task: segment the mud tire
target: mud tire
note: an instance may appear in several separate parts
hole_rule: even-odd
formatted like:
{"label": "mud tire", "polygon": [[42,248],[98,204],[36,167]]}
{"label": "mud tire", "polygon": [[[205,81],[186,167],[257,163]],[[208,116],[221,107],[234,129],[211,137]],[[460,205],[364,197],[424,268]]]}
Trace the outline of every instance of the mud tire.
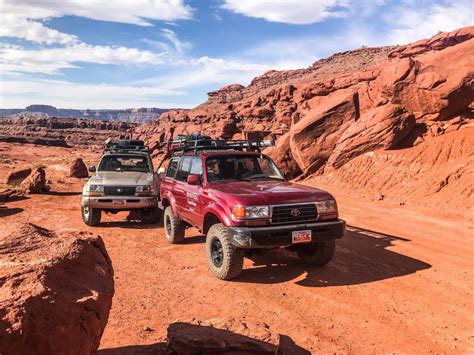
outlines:
{"label": "mud tire", "polygon": [[95,226],[99,224],[101,219],[101,210],[99,209],[95,209],[87,207],[81,206],[81,210],[82,218],[85,224],[89,226]]}
{"label": "mud tire", "polygon": [[231,238],[228,228],[219,223],[219,224],[212,225],[207,234],[206,241],[206,252],[209,268],[212,274],[217,278],[223,280],[229,280],[239,276],[243,268],[244,250],[239,248],[238,248],[231,244]]}
{"label": "mud tire", "polygon": [[297,254],[300,259],[305,265],[312,266],[316,266],[321,267],[327,264],[333,259],[335,252],[335,240],[330,240],[302,246],[297,250]]}
{"label": "mud tire", "polygon": [[185,223],[178,218],[173,212],[173,211],[170,205],[165,209],[163,221],[164,225],[166,239],[173,244],[178,244],[184,241],[185,233]]}

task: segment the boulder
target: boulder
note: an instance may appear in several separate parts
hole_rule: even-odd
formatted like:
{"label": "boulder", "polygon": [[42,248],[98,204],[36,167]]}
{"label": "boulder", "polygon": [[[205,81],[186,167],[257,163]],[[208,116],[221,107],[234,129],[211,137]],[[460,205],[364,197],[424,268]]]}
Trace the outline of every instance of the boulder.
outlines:
{"label": "boulder", "polygon": [[46,174],[44,169],[40,167],[36,168],[31,175],[21,183],[22,192],[26,193],[35,194],[50,190],[46,184]]}
{"label": "boulder", "polygon": [[0,295],[1,316],[0,329],[0,354],[92,354],[98,349],[101,336],[107,323],[114,292],[113,271],[110,259],[101,238],[86,232],[65,231],[58,234],[30,223],[10,223],[0,230],[0,284],[2,285]]}
{"label": "boulder", "polygon": [[351,125],[355,123],[358,116],[358,98],[357,93],[346,90],[329,95],[323,103],[309,112],[309,113],[293,126],[290,132],[290,146],[292,155],[301,170],[306,174],[314,172],[323,166],[333,152],[336,143],[339,139],[344,131]]}
{"label": "boulder", "polygon": [[406,112],[402,106],[396,105],[384,105],[386,106],[377,107],[365,113],[353,124],[344,132],[337,142],[334,151],[331,155],[328,163],[337,168],[343,165],[355,157],[369,151],[394,149],[411,131],[415,126],[415,117],[410,113]]}
{"label": "boulder", "polygon": [[293,158],[290,147],[290,136],[289,132],[282,136],[277,139],[274,147],[266,148],[263,152],[272,158],[280,169],[285,173],[290,172],[295,176],[300,174],[301,170],[296,162]]}
{"label": "boulder", "polygon": [[27,169],[22,169],[13,171],[7,174],[7,175],[4,182],[8,185],[18,185],[20,184],[31,174],[32,170],[31,168],[25,168]]}
{"label": "boulder", "polygon": [[69,175],[70,177],[81,178],[87,178],[89,174],[88,173],[88,169],[87,167],[81,158],[77,158],[70,163],[69,168]]}

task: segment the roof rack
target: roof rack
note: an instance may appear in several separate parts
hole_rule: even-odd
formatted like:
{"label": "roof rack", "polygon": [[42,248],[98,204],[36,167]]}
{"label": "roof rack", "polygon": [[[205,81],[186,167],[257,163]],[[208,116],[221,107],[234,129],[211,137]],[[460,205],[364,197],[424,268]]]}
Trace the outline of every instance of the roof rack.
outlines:
{"label": "roof rack", "polygon": [[171,153],[192,151],[196,152],[204,150],[243,150],[259,151],[262,148],[274,146],[274,141],[272,140],[255,141],[245,140],[220,140],[203,138],[205,139],[200,139],[183,141],[179,140],[170,142],[168,150]]}
{"label": "roof rack", "polygon": [[149,150],[147,146],[145,146],[144,142],[140,140],[119,140],[115,142],[110,139],[107,139],[104,146],[104,152],[136,152],[149,153]]}

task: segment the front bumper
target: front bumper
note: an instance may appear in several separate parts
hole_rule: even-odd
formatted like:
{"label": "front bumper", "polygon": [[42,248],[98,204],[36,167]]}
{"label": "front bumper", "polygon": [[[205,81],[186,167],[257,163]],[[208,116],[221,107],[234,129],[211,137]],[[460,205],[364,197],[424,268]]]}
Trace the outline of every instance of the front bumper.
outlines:
{"label": "front bumper", "polygon": [[158,198],[155,196],[144,197],[132,196],[103,196],[97,197],[83,196],[82,198],[81,205],[84,207],[95,208],[99,209],[122,210],[140,209],[149,208],[153,208],[157,207],[158,203]]}
{"label": "front bumper", "polygon": [[334,221],[276,226],[251,228],[247,227],[229,227],[230,231],[232,244],[240,248],[270,248],[285,247],[302,244],[292,244],[292,232],[296,231],[311,230],[312,234],[312,241],[305,244],[315,243],[320,241],[338,239],[343,237],[345,233],[346,227],[345,221],[339,219]]}

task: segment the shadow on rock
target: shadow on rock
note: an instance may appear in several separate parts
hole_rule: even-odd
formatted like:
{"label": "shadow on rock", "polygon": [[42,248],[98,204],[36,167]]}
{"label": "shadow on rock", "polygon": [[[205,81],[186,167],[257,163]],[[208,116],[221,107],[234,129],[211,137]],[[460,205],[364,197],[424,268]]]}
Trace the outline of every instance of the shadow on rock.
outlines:
{"label": "shadow on rock", "polygon": [[212,327],[179,322],[169,325],[166,343],[159,343],[148,345],[129,346],[102,350],[97,353],[103,355],[128,354],[183,354],[187,355],[196,354],[252,354],[305,355],[310,354],[310,352],[296,345],[290,337],[281,334],[278,346],[253,338],[234,333],[228,330],[217,329]]}
{"label": "shadow on rock", "polygon": [[275,250],[263,255],[250,256],[256,268],[244,269],[241,275],[234,281],[253,283],[266,283],[270,284],[286,282],[305,274],[305,278],[296,283],[302,286],[315,287],[336,286],[362,284],[382,280],[408,275],[431,267],[432,265],[387,249],[395,242],[410,242],[410,240],[402,237],[375,232],[370,230],[353,227],[348,227],[345,237],[337,241],[336,254],[333,260],[327,265],[321,268],[304,266],[295,254],[284,250]]}

